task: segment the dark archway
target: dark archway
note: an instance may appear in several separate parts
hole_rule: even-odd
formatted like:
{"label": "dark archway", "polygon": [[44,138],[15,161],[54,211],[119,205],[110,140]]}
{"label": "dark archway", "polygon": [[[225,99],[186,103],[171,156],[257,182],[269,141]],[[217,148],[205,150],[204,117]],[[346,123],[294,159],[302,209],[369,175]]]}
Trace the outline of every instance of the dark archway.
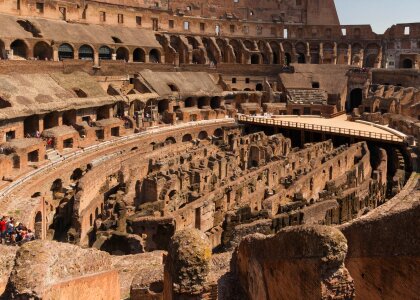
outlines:
{"label": "dark archway", "polygon": [[377,56],[376,54],[371,54],[367,56],[365,62],[365,67],[368,68],[374,68]]}
{"label": "dark archway", "polygon": [[210,107],[213,109],[217,109],[221,107],[221,99],[218,97],[213,97],[210,102]]}
{"label": "dark archway", "polygon": [[161,114],[164,112],[169,110],[169,100],[167,99],[163,99],[158,102],[158,113]]}
{"label": "dark archway", "polygon": [[410,59],[404,59],[402,65],[402,67],[406,69],[410,69],[413,68],[413,61]]}
{"label": "dark archway", "polygon": [[214,135],[216,137],[222,137],[223,135],[223,130],[221,128],[217,128],[214,132],[213,136]]}
{"label": "dark archway", "polygon": [[259,64],[260,62],[260,56],[258,54],[254,54],[252,55],[251,56],[251,64]]}
{"label": "dark archway", "polygon": [[13,51],[13,55],[16,56],[26,59],[28,54],[28,48],[25,42],[24,41],[19,39],[20,40],[15,40],[10,46]]}
{"label": "dark archway", "polygon": [[106,46],[101,46],[99,49],[99,59],[104,60],[111,60],[112,58],[112,51],[110,47]]}
{"label": "dark archway", "polygon": [[192,107],[196,106],[195,99],[191,98],[187,98],[185,101],[185,107]]}
{"label": "dark archway", "polygon": [[182,142],[188,142],[192,141],[192,137],[191,134],[185,134],[182,138]]}
{"label": "dark archway", "polygon": [[209,99],[205,97],[202,97],[198,98],[198,103],[197,101],[198,108],[200,108],[201,109],[209,106]]}
{"label": "dark archway", "polygon": [[25,117],[24,124],[24,132],[25,136],[28,135],[32,136],[36,136],[37,131],[39,131],[39,116],[37,115],[33,115],[26,118]]}
{"label": "dark archway", "polygon": [[263,85],[260,83],[259,82],[256,86],[256,91],[263,91]]}
{"label": "dark archway", "polygon": [[40,60],[51,60],[53,55],[51,46],[46,43],[47,42],[41,41],[34,46],[34,57]]}
{"label": "dark archway", "polygon": [[149,53],[149,62],[154,63],[160,63],[160,52],[156,49],[152,49]]}
{"label": "dark archway", "polygon": [[64,59],[74,59],[74,50],[72,46],[66,43],[65,44],[61,44],[58,49],[58,56],[60,61]]}
{"label": "dark archway", "polygon": [[145,60],[145,52],[144,50],[140,48],[136,48],[133,53],[133,61],[136,62],[143,62],[144,64]]}
{"label": "dark archway", "polygon": [[350,113],[356,108],[358,108],[362,103],[363,97],[363,93],[362,89],[358,88],[354,89],[353,89],[350,94],[350,98],[347,107],[347,112]]}
{"label": "dark archway", "polygon": [[92,47],[88,45],[82,45],[79,49],[79,53],[78,58],[84,60],[93,60],[94,58],[94,51]]}
{"label": "dark archway", "polygon": [[305,64],[306,62],[306,58],[304,54],[302,53],[298,53],[298,64]]}
{"label": "dark archway", "polygon": [[208,138],[208,133],[205,131],[201,131],[198,135],[198,139],[203,140]]}
{"label": "dark archway", "polygon": [[291,54],[289,53],[285,53],[285,62],[284,60],[285,65],[289,66],[291,63]]}
{"label": "dark archway", "polygon": [[117,49],[116,54],[116,59],[119,60],[123,60],[127,62],[129,59],[129,52],[127,48],[121,47]]}

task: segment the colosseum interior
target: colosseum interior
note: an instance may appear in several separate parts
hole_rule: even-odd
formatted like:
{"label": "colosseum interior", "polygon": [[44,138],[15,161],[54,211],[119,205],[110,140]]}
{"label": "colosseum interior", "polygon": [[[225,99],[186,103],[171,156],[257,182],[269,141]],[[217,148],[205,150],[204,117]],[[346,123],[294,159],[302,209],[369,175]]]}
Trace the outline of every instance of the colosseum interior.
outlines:
{"label": "colosseum interior", "polygon": [[[2,235],[0,275],[0,299],[84,299],[181,300],[348,299],[419,299],[420,277],[420,23],[395,24],[383,34],[376,34],[370,25],[341,25],[333,0],[224,0],[131,0],[5,0],[0,2],[0,213],[8,230]],[[23,224],[26,238],[16,242],[18,223]]]}

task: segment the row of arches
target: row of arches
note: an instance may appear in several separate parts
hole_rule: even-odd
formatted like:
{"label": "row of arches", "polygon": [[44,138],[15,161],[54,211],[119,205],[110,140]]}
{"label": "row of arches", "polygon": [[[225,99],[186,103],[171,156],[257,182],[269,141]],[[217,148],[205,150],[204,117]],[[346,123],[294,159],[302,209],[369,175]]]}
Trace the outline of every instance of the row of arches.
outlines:
{"label": "row of arches", "polygon": [[[136,48],[130,54],[130,50],[126,47],[120,47],[115,50],[105,44],[97,49],[98,58],[102,60],[110,60],[114,58],[117,60],[121,60],[139,62],[144,62],[161,63],[161,52],[157,49],[152,49],[147,52],[142,48]],[[58,46],[58,60],[70,59],[95,60],[95,50],[93,46],[86,44],[82,45],[76,49],[74,46],[68,43],[64,43]],[[51,60],[54,58],[53,47],[44,41],[39,41],[33,46],[32,56],[37,59],[42,60]],[[17,58],[27,59],[31,56],[29,44],[21,39],[17,39],[10,44],[10,48],[13,52],[14,57]],[[0,56],[2,59],[6,59],[5,46],[4,42],[0,40]],[[149,60],[146,61],[148,56]]]}

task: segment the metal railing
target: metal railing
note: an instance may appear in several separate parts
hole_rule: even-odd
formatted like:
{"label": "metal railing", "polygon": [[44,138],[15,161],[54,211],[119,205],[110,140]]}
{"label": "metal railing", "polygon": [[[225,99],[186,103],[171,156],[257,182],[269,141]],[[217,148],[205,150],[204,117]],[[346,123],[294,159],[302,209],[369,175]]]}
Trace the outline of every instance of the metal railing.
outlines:
{"label": "metal railing", "polygon": [[337,127],[303,123],[290,121],[278,120],[270,118],[247,116],[241,115],[237,117],[239,122],[243,122],[260,124],[277,126],[287,128],[298,129],[302,129],[315,131],[336,134],[348,136],[360,137],[375,140],[388,141],[400,143],[404,143],[404,138],[391,134],[386,134],[367,131],[362,130],[350,129]]}

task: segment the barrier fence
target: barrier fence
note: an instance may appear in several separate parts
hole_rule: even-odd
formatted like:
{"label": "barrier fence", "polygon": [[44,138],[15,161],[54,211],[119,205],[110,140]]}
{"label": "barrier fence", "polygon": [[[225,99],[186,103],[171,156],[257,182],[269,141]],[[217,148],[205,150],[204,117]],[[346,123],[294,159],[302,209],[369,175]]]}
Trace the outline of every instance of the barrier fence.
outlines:
{"label": "barrier fence", "polygon": [[367,131],[337,127],[303,123],[290,121],[278,120],[270,118],[246,116],[242,115],[237,117],[239,122],[252,123],[257,124],[277,126],[286,128],[295,129],[302,129],[315,131],[349,136],[367,138],[374,140],[387,141],[399,143],[403,143],[405,139],[396,135],[379,133]]}

